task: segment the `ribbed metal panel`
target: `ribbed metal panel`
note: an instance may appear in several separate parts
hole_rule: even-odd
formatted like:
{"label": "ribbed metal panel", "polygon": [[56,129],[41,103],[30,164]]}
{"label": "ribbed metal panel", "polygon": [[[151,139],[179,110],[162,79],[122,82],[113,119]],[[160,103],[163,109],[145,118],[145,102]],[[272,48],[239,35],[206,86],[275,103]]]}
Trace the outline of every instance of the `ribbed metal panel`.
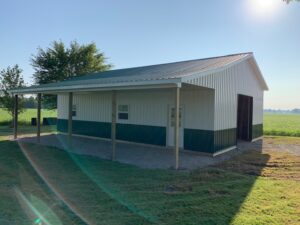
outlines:
{"label": "ribbed metal panel", "polygon": [[[168,110],[169,106],[174,105],[175,98],[173,89],[168,89],[162,90],[155,89],[151,90],[121,91],[117,92],[117,104],[129,104],[129,120],[118,120],[118,123],[143,125],[158,126],[162,126],[167,127],[168,123]],[[183,124],[184,128],[209,130],[213,130],[214,119],[213,115],[214,103],[214,91],[204,88],[191,88],[183,87],[181,93],[181,105],[184,109]],[[111,92],[93,92],[95,93],[81,94],[75,94],[73,102],[76,104],[77,114],[73,119],[86,121],[111,122]],[[68,95],[60,94],[58,97],[58,119],[67,119],[68,114],[67,110]]]}
{"label": "ribbed metal panel", "polygon": [[167,105],[173,100],[172,96],[173,92],[170,90],[160,90],[154,89],[152,90],[147,90],[127,91],[117,92],[117,104],[122,104],[129,105],[129,119],[127,120],[117,121],[120,123],[136,124],[140,125],[163,126],[167,126],[167,115],[168,109]]}
{"label": "ribbed metal panel", "polygon": [[[76,117],[72,118],[75,120],[100,121],[98,122],[110,122],[111,114],[111,93],[107,92],[103,92],[100,94],[95,93],[85,94],[74,94],[73,100],[73,104],[76,105]],[[60,94],[58,97],[58,119],[67,119],[68,111],[67,105],[68,99],[68,95]]]}
{"label": "ribbed metal panel", "polygon": [[184,122],[185,128],[193,129],[210,130],[214,130],[214,90],[201,88],[197,89],[191,89],[187,88],[182,90],[182,99],[181,99],[185,114],[184,118],[185,120]]}
{"label": "ribbed metal panel", "polygon": [[68,118],[67,113],[68,113],[67,110],[68,110],[67,105],[68,95],[66,94],[58,94],[57,97],[57,115],[58,119],[66,119]]}
{"label": "ribbed metal panel", "polygon": [[236,128],[237,122],[237,95],[240,94],[251,96],[253,97],[253,124],[263,124],[263,89],[257,79],[252,67],[248,61],[243,61],[223,71],[212,74],[202,77],[191,79],[186,82],[192,84],[215,89],[215,94],[214,113],[215,117],[214,122],[214,129],[218,130]]}

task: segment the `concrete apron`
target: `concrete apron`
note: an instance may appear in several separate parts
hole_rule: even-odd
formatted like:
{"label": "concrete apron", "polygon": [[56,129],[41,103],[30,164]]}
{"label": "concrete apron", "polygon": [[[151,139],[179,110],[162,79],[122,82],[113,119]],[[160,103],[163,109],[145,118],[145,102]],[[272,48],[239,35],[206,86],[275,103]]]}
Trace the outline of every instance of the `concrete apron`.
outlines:
{"label": "concrete apron", "polygon": [[[137,166],[142,168],[155,169],[174,169],[175,163],[175,157],[174,150],[161,147],[148,146],[132,143],[117,142],[116,147],[116,161]],[[40,145],[55,147],[61,150],[63,150],[78,154],[94,156],[103,159],[110,160],[112,155],[111,149],[113,148],[110,140],[104,140],[86,137],[72,136],[72,148],[67,147],[68,140],[67,135],[61,134],[47,134],[45,135],[41,135],[40,140]],[[191,153],[193,152],[180,151],[179,162],[180,169],[187,170],[192,170],[217,164],[247,150],[250,145],[242,148],[238,148],[227,153],[214,157],[206,156],[199,154]],[[32,143],[36,143],[38,139],[34,136],[21,136],[17,141]]]}

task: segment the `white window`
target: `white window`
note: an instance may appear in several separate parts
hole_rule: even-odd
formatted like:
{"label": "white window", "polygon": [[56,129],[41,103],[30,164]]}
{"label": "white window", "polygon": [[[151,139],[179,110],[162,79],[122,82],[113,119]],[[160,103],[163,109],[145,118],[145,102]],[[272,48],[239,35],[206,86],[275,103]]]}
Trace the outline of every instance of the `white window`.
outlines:
{"label": "white window", "polygon": [[129,105],[118,105],[118,119],[121,120],[128,120],[129,118]]}
{"label": "white window", "polygon": [[77,110],[76,105],[73,105],[72,108],[72,116],[75,117],[76,117],[77,113]]}

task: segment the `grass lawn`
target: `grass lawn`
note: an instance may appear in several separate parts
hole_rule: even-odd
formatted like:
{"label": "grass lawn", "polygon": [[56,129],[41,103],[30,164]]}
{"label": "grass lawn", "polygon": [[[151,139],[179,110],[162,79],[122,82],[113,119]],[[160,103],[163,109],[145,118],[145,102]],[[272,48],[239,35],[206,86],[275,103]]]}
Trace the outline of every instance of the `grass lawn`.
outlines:
{"label": "grass lawn", "polygon": [[[256,151],[251,151],[232,160],[212,168],[190,172],[183,171],[149,170],[105,160],[100,160],[93,157],[72,154],[52,148],[31,144],[19,144],[8,140],[4,133],[0,133],[0,224],[40,224],[72,224],[184,224],[300,224],[300,157],[280,152],[270,152],[260,153]],[[171,185],[178,191],[170,195],[165,193],[165,188]]]}
{"label": "grass lawn", "polygon": [[[35,126],[22,125],[18,127],[18,135],[29,134],[36,135],[37,128]],[[2,126],[0,124],[0,140],[3,139],[7,139],[8,137],[13,135],[13,128],[6,125]],[[57,128],[56,125],[51,125],[53,126],[41,126],[41,132],[44,133],[55,133],[57,132]]]}
{"label": "grass lawn", "polygon": [[[21,124],[26,125],[26,124],[30,124],[31,120],[32,117],[36,117],[37,111],[36,109],[27,109],[22,113],[20,114],[18,120],[20,125]],[[6,111],[1,108],[0,109],[0,125],[6,125],[10,124],[12,119],[10,115]],[[47,110],[43,109],[41,113],[42,118],[45,117],[56,117],[57,115],[57,111],[55,110]]]}
{"label": "grass lawn", "polygon": [[277,114],[265,113],[264,116],[264,134],[267,135],[288,136],[296,136],[300,137],[300,115],[298,114]]}

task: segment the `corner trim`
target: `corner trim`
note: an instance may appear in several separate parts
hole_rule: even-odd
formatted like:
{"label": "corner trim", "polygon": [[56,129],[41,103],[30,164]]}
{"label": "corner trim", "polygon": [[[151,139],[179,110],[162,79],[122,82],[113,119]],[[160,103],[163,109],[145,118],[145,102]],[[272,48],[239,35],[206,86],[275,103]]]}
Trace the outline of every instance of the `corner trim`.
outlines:
{"label": "corner trim", "polygon": [[[86,138],[95,140],[110,141],[112,140],[109,138],[105,138],[92,136],[84,135],[76,134],[72,133],[72,136]],[[69,134],[65,132],[61,132],[59,131],[56,133],[64,135],[68,135]]]}
{"label": "corner trim", "polygon": [[219,151],[211,155],[214,157],[225,153],[233,150],[237,148],[236,144],[235,146],[230,147]]}
{"label": "corner trim", "polygon": [[263,138],[263,136],[260,137],[256,138],[255,138],[251,140],[251,142],[255,142],[256,141],[264,139]]}

